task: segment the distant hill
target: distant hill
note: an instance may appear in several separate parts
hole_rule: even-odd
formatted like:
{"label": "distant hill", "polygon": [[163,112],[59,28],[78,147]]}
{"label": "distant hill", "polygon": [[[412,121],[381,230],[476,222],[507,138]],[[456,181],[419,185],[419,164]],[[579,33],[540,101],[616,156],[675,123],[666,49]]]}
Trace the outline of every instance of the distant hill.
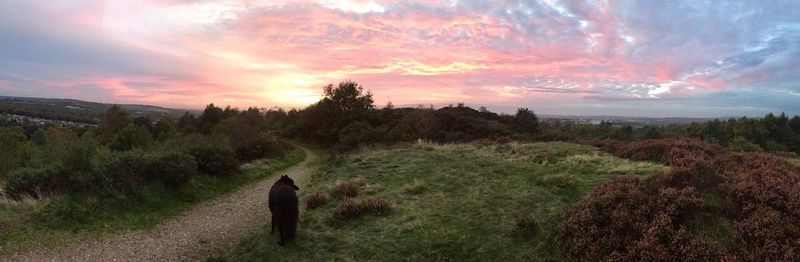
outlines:
{"label": "distant hill", "polygon": [[[72,99],[42,98],[18,97],[0,96],[0,114],[5,113],[47,119],[69,121],[81,123],[96,124],[102,119],[106,111],[112,104],[90,102]],[[601,121],[608,121],[618,125],[644,126],[649,125],[661,126],[673,124],[689,124],[693,122],[705,122],[716,119],[726,120],[731,117],[709,118],[669,117],[641,117],[619,116],[593,116],[559,115],[539,114],[539,118],[545,121],[563,120],[578,123],[597,124]],[[126,109],[132,117],[148,116],[154,120],[164,117],[177,119],[185,112],[199,113],[199,110],[175,109],[149,105],[127,104],[119,105]],[[489,105],[485,105],[489,111],[499,113],[512,114],[516,111],[516,107]],[[452,104],[437,103],[439,104],[418,104],[396,105],[397,108],[429,107],[442,108]],[[477,109],[482,106],[479,104],[465,104],[465,106]]]}
{"label": "distant hill", "polygon": [[[690,124],[694,122],[701,123],[716,120],[714,119],[726,120],[735,117],[651,117],[629,116],[597,115],[569,115],[539,114],[536,115],[543,121],[567,121],[575,123],[594,124],[598,124],[602,121],[610,122],[616,125],[630,125],[636,127],[651,125],[652,126],[664,126],[674,124]],[[478,104],[466,103],[463,105],[476,109],[484,106],[491,112],[506,114],[514,114],[518,107],[491,105],[484,105]],[[458,104],[446,103],[436,103],[432,104],[428,103],[426,104],[412,104],[396,105],[397,108],[415,108],[420,107],[429,108],[427,107],[440,108],[450,106],[455,106]],[[530,109],[536,110],[535,107]]]}
{"label": "distant hill", "polygon": [[[93,124],[97,124],[103,117],[107,109],[114,104],[109,104],[69,99],[37,98],[0,96],[0,113],[12,114],[45,119],[59,120]],[[188,110],[174,109],[148,105],[134,105],[119,105],[127,110],[130,115],[134,118],[143,116],[147,116],[154,120],[166,117],[176,119]]]}

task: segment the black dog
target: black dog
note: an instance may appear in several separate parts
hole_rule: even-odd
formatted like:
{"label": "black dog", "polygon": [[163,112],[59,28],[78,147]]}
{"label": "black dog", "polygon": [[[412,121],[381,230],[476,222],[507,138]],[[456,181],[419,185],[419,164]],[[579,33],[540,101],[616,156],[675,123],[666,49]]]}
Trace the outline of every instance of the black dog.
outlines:
{"label": "black dog", "polygon": [[271,222],[271,234],[274,233],[277,224],[281,240],[277,244],[284,245],[286,240],[291,240],[295,238],[299,213],[298,198],[295,191],[300,189],[294,183],[292,179],[284,175],[272,186],[269,195],[269,208],[272,215]]}

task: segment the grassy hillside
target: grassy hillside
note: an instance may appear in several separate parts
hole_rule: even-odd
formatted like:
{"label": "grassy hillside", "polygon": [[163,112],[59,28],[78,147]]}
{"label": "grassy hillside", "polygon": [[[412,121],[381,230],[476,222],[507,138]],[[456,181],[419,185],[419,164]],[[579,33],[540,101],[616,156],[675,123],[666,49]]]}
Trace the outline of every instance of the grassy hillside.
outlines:
{"label": "grassy hillside", "polygon": [[[48,119],[69,121],[93,124],[97,124],[102,119],[106,112],[112,105],[108,104],[68,99],[34,98],[18,97],[10,97],[0,96],[0,113],[7,113],[39,118]],[[130,113],[132,117],[137,117],[146,116],[155,121],[163,117],[174,119],[178,119],[186,110],[171,109],[156,106],[144,105],[121,105],[121,107],[127,109]]]}
{"label": "grassy hillside", "polygon": [[[547,260],[559,257],[553,243],[555,231],[563,216],[563,209],[587,193],[599,182],[618,175],[644,176],[666,170],[665,166],[647,162],[638,162],[617,158],[588,146],[556,142],[544,143],[496,145],[444,145],[416,144],[407,148],[371,151],[346,156],[336,167],[316,175],[310,187],[302,189],[302,211],[298,239],[283,249],[276,244],[278,237],[269,235],[268,226],[242,241],[235,249],[214,259],[232,261],[281,260],[291,261],[308,260],[377,260],[388,261],[411,260]],[[360,186],[357,199],[383,198],[392,205],[392,212],[382,216],[365,215],[352,219],[331,219],[335,209],[343,201],[331,196],[332,188],[348,180]],[[328,198],[327,203],[316,209],[306,210],[305,198],[313,192],[320,192]]]}

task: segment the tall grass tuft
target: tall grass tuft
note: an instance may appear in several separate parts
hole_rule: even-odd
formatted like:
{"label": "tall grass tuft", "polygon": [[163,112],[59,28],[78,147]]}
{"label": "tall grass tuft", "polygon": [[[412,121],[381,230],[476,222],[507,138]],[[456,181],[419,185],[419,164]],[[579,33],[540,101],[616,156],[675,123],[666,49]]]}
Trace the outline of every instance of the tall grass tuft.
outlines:
{"label": "tall grass tuft", "polygon": [[325,205],[327,202],[327,197],[323,194],[319,192],[314,192],[306,198],[306,203],[307,209],[314,209],[321,206]]}
{"label": "tall grass tuft", "polygon": [[372,198],[360,200],[349,198],[339,204],[334,211],[330,220],[334,224],[365,215],[370,214],[378,216],[382,215],[386,215],[392,212],[393,208],[390,202],[382,198]]}
{"label": "tall grass tuft", "polygon": [[331,191],[331,195],[336,198],[343,199],[348,198],[352,198],[357,197],[361,186],[357,182],[351,181],[341,181],[336,184]]}

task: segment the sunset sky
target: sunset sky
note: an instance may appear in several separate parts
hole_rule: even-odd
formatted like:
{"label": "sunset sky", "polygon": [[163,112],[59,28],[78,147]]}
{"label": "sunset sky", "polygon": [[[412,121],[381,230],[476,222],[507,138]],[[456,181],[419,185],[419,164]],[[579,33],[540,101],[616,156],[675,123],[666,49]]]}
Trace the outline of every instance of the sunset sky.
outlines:
{"label": "sunset sky", "polygon": [[152,104],[171,107],[199,108],[208,103],[241,107],[304,106],[318,100],[324,84],[352,79],[373,92],[378,106],[391,100],[395,105],[463,102],[508,107],[524,106],[546,114],[667,116],[711,116],[760,115],[769,111],[800,114],[800,1],[550,1],[362,1],[358,0],[258,1],[120,0],[98,1],[57,0],[49,1],[0,0],[0,95],[69,98],[103,102]]}

